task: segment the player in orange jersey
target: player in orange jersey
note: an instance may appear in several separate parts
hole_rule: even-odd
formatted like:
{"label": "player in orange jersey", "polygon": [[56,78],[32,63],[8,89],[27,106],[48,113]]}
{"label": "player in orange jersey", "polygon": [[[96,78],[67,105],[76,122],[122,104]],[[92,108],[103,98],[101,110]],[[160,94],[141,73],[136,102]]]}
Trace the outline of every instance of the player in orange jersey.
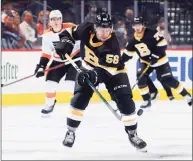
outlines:
{"label": "player in orange jersey", "polygon": [[[42,54],[40,58],[39,64],[37,64],[37,66],[35,70],[36,76],[38,78],[44,76],[45,74],[44,70],[48,67],[48,63],[50,64],[49,67],[53,67],[61,64],[65,64],[64,66],[50,71],[46,74],[46,88],[45,101],[46,103],[45,108],[42,109],[41,114],[46,115],[52,112],[54,108],[56,101],[56,92],[57,86],[61,79],[66,75],[65,81],[66,80],[75,81],[76,71],[71,64],[66,61],[68,60],[61,60],[59,56],[56,53],[54,47],[60,40],[59,38],[59,34],[65,30],[67,28],[75,26],[73,23],[62,23],[62,15],[60,11],[58,10],[53,10],[52,12],[51,10],[49,17],[49,21],[51,28],[47,29],[44,33],[42,37]],[[80,65],[81,61],[81,59],[78,53],[79,53],[80,49],[80,42],[76,40],[76,45],[75,45],[71,54],[71,56],[77,64],[78,65]]]}

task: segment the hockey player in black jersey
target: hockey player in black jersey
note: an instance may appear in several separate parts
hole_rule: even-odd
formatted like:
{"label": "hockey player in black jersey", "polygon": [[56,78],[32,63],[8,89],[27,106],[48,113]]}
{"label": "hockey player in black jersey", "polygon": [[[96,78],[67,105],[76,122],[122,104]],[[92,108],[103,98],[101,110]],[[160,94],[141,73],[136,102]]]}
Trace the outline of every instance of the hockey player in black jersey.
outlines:
{"label": "hockey player in black jersey", "polygon": [[[135,32],[132,39],[131,40],[126,46],[125,50],[123,52],[122,58],[123,62],[125,62],[132,58],[133,54],[137,53],[140,59],[140,64],[137,72],[137,76],[138,78],[147,66],[149,63],[150,65],[149,71],[150,70],[155,69],[156,71],[157,76],[158,80],[162,81],[163,84],[167,85],[167,86],[176,90],[176,92],[183,96],[187,101],[190,106],[192,105],[192,97],[182,85],[182,84],[173,77],[170,65],[169,64],[168,58],[166,54],[167,43],[164,37],[156,30],[150,29],[151,28],[146,28],[141,17],[136,17],[135,19],[134,17],[133,27],[135,31]],[[147,72],[140,80],[138,84],[139,89],[144,101],[144,102],[141,106],[141,108],[145,108],[151,106],[151,102],[150,98],[149,89],[147,85],[147,80],[148,74],[147,76],[148,70]]]}
{"label": "hockey player in black jersey", "polygon": [[75,86],[74,95],[71,101],[70,112],[67,118],[67,124],[68,130],[64,140],[63,145],[70,147],[74,144],[75,138],[75,131],[78,127],[81,122],[85,110],[93,94],[93,90],[91,88],[87,83],[86,79],[88,79],[96,86],[100,83],[104,83],[108,91],[115,102],[122,115],[122,121],[125,127],[126,132],[132,145],[138,149],[142,151],[146,148],[146,144],[143,140],[138,137],[137,132],[137,115],[135,109],[135,105],[132,99],[132,92],[130,86],[129,81],[124,64],[121,60],[120,49],[117,38],[113,32],[113,28],[110,16],[106,13],[102,13],[97,16],[95,24],[87,22],[83,23],[76,27],[73,27],[66,31],[60,34],[61,42],[57,44],[55,48],[58,55],[60,55],[61,59],[65,59],[65,53],[71,53],[75,40],[81,40],[81,45],[82,67],[82,72],[77,75],[77,82]]}
{"label": "hockey player in black jersey", "polygon": [[[153,72],[154,68],[149,68],[149,69],[146,74],[147,80],[147,85],[149,89],[150,97],[151,100],[157,99],[156,98],[158,95],[158,90],[155,86],[149,75]],[[171,90],[171,88],[164,84],[165,83],[160,80],[161,85],[162,83],[163,89],[164,89],[169,100],[173,100],[174,98],[173,94]]]}

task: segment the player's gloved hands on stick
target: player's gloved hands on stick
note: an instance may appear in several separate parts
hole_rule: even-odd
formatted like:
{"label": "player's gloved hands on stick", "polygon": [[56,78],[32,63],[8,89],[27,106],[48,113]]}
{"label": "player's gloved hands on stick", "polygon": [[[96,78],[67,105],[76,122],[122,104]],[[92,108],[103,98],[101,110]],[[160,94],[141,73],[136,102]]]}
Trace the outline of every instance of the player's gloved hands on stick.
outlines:
{"label": "player's gloved hands on stick", "polygon": [[125,66],[124,62],[121,60],[120,61],[117,67],[117,70],[123,70]]}
{"label": "player's gloved hands on stick", "polygon": [[72,38],[67,37],[63,37],[60,42],[55,45],[55,50],[58,55],[59,55],[62,60],[65,60],[66,59],[65,56],[66,53],[70,55],[73,49],[75,42]]}
{"label": "player's gloved hands on stick", "polygon": [[37,64],[35,71],[36,77],[38,78],[44,76],[44,72],[46,67],[43,65]]}
{"label": "player's gloved hands on stick", "polygon": [[158,62],[159,58],[159,56],[152,54],[149,59],[150,61],[151,66],[152,65]]}
{"label": "player's gloved hands on stick", "polygon": [[78,74],[77,80],[79,85],[83,86],[88,85],[87,80],[89,80],[96,86],[98,83],[98,75],[96,71],[94,70],[86,70],[88,71],[83,71]]}

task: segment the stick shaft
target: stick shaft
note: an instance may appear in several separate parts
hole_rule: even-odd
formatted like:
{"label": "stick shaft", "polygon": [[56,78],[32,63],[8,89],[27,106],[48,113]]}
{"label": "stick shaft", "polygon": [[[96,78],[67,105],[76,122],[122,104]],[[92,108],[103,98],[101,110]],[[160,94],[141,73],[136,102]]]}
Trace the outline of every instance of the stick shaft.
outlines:
{"label": "stick shaft", "polygon": [[146,73],[150,66],[150,64],[147,65],[147,66],[139,77],[134,85],[133,84],[132,91],[136,85],[137,85],[140,80],[144,75]]}
{"label": "stick shaft", "polygon": [[[29,75],[27,76],[12,82],[5,84],[1,84],[1,87],[5,87],[16,83],[30,78],[36,75],[34,74]],[[62,64],[60,64],[56,66],[46,69],[45,68],[45,72],[47,72],[61,67],[65,65],[64,63]]]}
{"label": "stick shaft", "polygon": [[[94,91],[95,93],[96,91],[96,93],[106,105],[110,110],[116,117],[118,120],[121,120],[121,116],[116,113],[116,112],[107,101],[102,95],[95,87],[92,83],[91,81],[87,80],[87,82]],[[65,56],[67,59],[73,66],[77,71],[78,72],[79,72],[80,74],[81,70],[71,58],[68,54],[65,54]]]}

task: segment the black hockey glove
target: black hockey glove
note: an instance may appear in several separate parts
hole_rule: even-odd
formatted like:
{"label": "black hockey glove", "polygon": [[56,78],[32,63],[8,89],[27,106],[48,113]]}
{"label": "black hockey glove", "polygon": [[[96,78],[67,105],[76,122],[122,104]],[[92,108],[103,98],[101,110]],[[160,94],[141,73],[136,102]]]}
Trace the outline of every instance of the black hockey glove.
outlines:
{"label": "black hockey glove", "polygon": [[152,54],[151,55],[149,58],[150,64],[152,65],[156,63],[157,63],[158,59],[159,61],[159,56]]}
{"label": "black hockey glove", "polygon": [[66,53],[70,55],[73,49],[75,42],[72,38],[68,37],[64,37],[60,39],[62,40],[61,41],[55,45],[55,50],[58,55],[59,55],[62,60],[65,60],[66,59],[65,56]]}
{"label": "black hockey glove", "polygon": [[123,70],[125,66],[124,61],[123,63],[122,58],[119,62],[118,67],[117,65],[117,70]]}
{"label": "black hockey glove", "polygon": [[83,71],[78,74],[77,80],[79,85],[82,86],[88,85],[87,82],[87,80],[89,80],[96,86],[97,86],[99,82],[98,81],[98,75],[96,71],[94,70],[86,70],[88,71]]}
{"label": "black hockey glove", "polygon": [[38,64],[37,65],[35,70],[35,74],[37,75],[34,75],[38,78],[44,76],[44,71],[46,67],[46,66]]}

